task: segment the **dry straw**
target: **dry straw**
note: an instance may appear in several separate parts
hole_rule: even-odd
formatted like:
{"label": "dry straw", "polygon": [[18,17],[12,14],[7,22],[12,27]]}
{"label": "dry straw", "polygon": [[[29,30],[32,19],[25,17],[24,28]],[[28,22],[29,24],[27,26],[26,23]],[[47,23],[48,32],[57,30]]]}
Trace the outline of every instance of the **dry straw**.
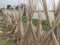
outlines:
{"label": "dry straw", "polygon": [[[56,28],[60,17],[60,12],[59,11],[60,10],[59,6],[60,7],[60,0],[56,8],[55,8],[55,4],[53,3],[53,8],[54,8],[54,15],[55,15],[55,20],[53,21],[53,24],[50,22],[49,14],[48,14],[47,4],[46,4],[46,0],[42,0],[42,2],[41,2],[43,4],[44,13],[45,13],[48,23],[48,31],[46,35],[45,36],[42,28],[42,24],[41,24],[41,11],[39,10],[39,6],[38,6],[38,12],[37,12],[38,13],[38,26],[36,27],[33,25],[33,23],[32,23],[32,18],[34,14],[37,5],[34,4],[38,2],[35,2],[33,0],[28,0],[29,5],[28,5],[26,13],[27,13],[27,24],[26,24],[26,28],[25,29],[22,21],[23,13],[24,12],[24,8],[22,9],[19,7],[18,10],[13,9],[13,10],[7,10],[7,9],[2,10],[3,13],[4,13],[5,16],[3,22],[4,24],[8,26],[11,25],[12,28],[10,29],[13,36],[13,40],[15,40],[18,45],[59,45],[59,42],[58,43],[57,36],[56,35],[57,33],[55,31],[58,31],[54,29]],[[37,0],[36,0],[37,1]],[[40,0],[41,1],[41,0]],[[34,2],[34,3],[33,3]],[[56,17],[57,16],[57,17]]]}

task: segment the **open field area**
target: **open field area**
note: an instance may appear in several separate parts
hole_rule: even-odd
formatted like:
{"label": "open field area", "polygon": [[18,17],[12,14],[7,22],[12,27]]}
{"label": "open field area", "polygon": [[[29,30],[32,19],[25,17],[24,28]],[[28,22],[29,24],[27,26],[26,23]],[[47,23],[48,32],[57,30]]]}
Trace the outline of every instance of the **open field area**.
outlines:
{"label": "open field area", "polygon": [[[9,28],[5,26],[2,24],[0,24],[0,45],[18,45],[14,42],[9,40],[10,36],[5,35],[5,33],[9,31]],[[47,21],[46,20],[42,20],[41,24],[42,23],[43,30],[46,31],[47,31],[48,27],[47,26]],[[32,21],[35,26],[37,26],[38,22],[38,20],[37,19],[33,19],[33,21]],[[27,17],[23,16],[23,21],[24,25],[26,22],[26,18]],[[60,22],[58,25],[59,29],[60,27]],[[60,28],[58,32],[59,34],[60,36]],[[2,30],[3,33],[1,33]]]}
{"label": "open field area", "polygon": [[2,25],[4,24],[0,24],[0,45],[17,45],[13,42],[8,40],[9,38],[9,36],[5,35],[5,31],[6,33],[9,29],[6,27]]}
{"label": "open field area", "polygon": [[[3,8],[0,9],[0,45],[60,45],[60,21],[59,23],[60,19],[60,0],[57,1],[53,0],[54,1],[50,0],[23,0],[25,1],[24,4],[22,2],[20,5],[16,5],[16,7],[14,4],[14,8],[12,5],[7,5],[7,7]],[[48,11],[51,10],[53,11]]]}

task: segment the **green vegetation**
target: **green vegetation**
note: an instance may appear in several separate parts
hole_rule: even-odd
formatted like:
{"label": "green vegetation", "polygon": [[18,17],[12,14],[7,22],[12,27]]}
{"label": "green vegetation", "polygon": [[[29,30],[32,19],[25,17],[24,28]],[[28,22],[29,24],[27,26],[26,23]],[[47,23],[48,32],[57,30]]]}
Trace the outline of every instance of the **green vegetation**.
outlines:
{"label": "green vegetation", "polygon": [[42,20],[41,24],[42,22],[42,26],[43,30],[48,30],[47,24],[48,26],[48,24],[46,20]]}
{"label": "green vegetation", "polygon": [[3,14],[0,8],[0,16],[3,16]]}
{"label": "green vegetation", "polygon": [[[2,35],[4,34],[0,34],[0,45],[16,45],[16,44],[6,39],[9,37]],[[0,31],[1,31],[5,32],[9,30],[8,27],[7,27],[2,24],[0,24]]]}
{"label": "green vegetation", "polygon": [[[48,25],[47,20],[43,20],[41,21],[43,30],[48,30]],[[32,19],[32,21],[33,25],[37,26],[38,22],[38,20],[36,19]],[[23,20],[22,18],[23,23],[26,23],[27,22],[26,17],[27,16],[23,16]],[[58,25],[59,29],[60,27],[60,22]]]}
{"label": "green vegetation", "polygon": [[[3,34],[0,34],[0,45],[16,45],[16,44],[12,42],[7,40],[7,36],[3,36]],[[1,31],[5,32],[9,30],[10,29],[2,24],[0,24],[0,31]],[[3,14],[1,10],[0,11],[0,16],[3,16]]]}
{"label": "green vegetation", "polygon": [[38,20],[36,19],[32,19],[33,26],[34,24],[36,26],[38,24]]}
{"label": "green vegetation", "polygon": [[5,36],[0,36],[0,45],[17,45],[15,43],[11,42],[6,39],[5,40]]}
{"label": "green vegetation", "polygon": [[[5,39],[7,37],[3,36],[0,35],[0,45],[16,45],[16,44]],[[41,21],[43,30],[47,30],[48,29],[47,25],[48,25],[46,20],[43,20]],[[4,26],[1,24],[0,25],[0,32],[2,30],[4,32],[8,31],[10,29],[8,27]],[[32,19],[32,21],[33,25],[37,26],[38,22],[38,20],[36,19]],[[23,16],[22,18],[22,22],[25,23],[27,22],[27,20],[26,16]],[[2,13],[0,12],[1,17],[2,15]],[[58,25],[60,28],[60,23]]]}
{"label": "green vegetation", "polygon": [[27,19],[26,16],[23,16],[22,18],[22,22],[25,23],[27,23]]}
{"label": "green vegetation", "polygon": [[[46,20],[42,20],[41,22],[42,24],[43,30],[47,30],[48,29],[47,25],[47,21]],[[32,19],[32,21],[33,25],[37,26],[38,22],[38,20],[36,19]],[[23,16],[23,20],[22,18],[23,23],[26,23],[27,22],[26,17],[27,16]]]}

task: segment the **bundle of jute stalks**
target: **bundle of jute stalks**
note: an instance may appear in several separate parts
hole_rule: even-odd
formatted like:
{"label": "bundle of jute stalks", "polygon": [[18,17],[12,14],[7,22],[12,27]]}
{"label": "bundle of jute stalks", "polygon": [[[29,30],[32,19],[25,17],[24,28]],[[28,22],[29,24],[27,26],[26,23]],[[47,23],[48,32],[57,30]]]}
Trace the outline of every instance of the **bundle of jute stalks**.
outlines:
{"label": "bundle of jute stalks", "polygon": [[[57,36],[59,34],[57,32],[59,30],[57,29],[58,26],[57,25],[59,21],[60,18],[60,8],[59,7],[60,7],[60,0],[59,0],[59,2],[58,2],[57,7],[55,6],[55,2],[54,1],[52,1],[52,4],[53,4],[53,9],[54,9],[54,12],[53,12],[55,17],[54,20],[52,20],[52,23],[49,16],[49,13],[48,13],[47,3],[46,3],[47,1],[46,0],[38,0],[38,1],[36,0],[34,1],[34,0],[28,0],[27,2],[28,2],[28,5],[26,9],[26,13],[28,14],[26,16],[27,17],[27,22],[26,25],[23,25],[22,18],[23,17],[23,13],[24,13],[24,8],[19,7],[17,10],[16,9],[10,10],[10,9],[5,9],[1,11],[3,12],[4,15],[4,17],[2,22],[3,22],[3,24],[5,24],[7,27],[10,26],[10,33],[12,35],[12,40],[14,40],[18,45],[59,45],[59,41],[58,41],[58,38],[59,36]],[[44,11],[44,14],[45,14],[48,23],[48,31],[46,31],[46,33],[44,31],[42,27],[42,23],[41,22],[42,21],[42,17],[41,18],[42,14],[41,14],[42,13],[41,10],[39,8],[40,8],[39,5],[37,7],[38,1],[40,1],[40,4],[41,4]],[[38,19],[37,19],[38,20],[38,23],[37,26],[34,26],[32,22],[32,18],[33,18],[36,8],[38,8],[37,13],[38,14]],[[56,8],[55,8],[56,7]],[[24,27],[25,26],[25,27]]]}

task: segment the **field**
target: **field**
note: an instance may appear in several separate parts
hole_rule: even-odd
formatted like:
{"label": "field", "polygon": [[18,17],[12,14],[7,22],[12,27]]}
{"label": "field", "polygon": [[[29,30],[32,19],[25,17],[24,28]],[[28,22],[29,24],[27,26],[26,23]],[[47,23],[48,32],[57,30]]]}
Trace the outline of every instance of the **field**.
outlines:
{"label": "field", "polygon": [[[4,8],[0,10],[0,45],[60,45],[60,21],[59,23],[60,19],[60,12],[59,9],[60,11],[59,5],[60,7],[60,0],[59,0],[57,5],[56,6],[55,0],[50,2],[51,4],[50,5],[52,6],[48,7],[48,5],[47,0],[28,0],[27,3],[28,4],[22,4],[16,7],[17,8],[13,8],[9,6],[7,7],[9,8]],[[32,19],[35,14],[34,15],[35,11],[37,14],[37,19]],[[46,20],[42,20],[43,17],[44,19],[43,15],[44,16],[45,14]],[[54,13],[52,14],[49,13],[52,12],[52,11],[50,11],[48,10],[53,10],[53,12]],[[53,9],[48,9],[51,7]],[[41,13],[44,12],[44,14]],[[40,7],[41,4],[41,9]],[[51,16],[52,15],[53,15],[53,17]],[[44,11],[41,11],[42,10]]]}
{"label": "field", "polygon": [[[9,28],[4,26],[3,24],[0,24],[0,31],[3,31],[3,34],[0,33],[0,45],[17,45],[17,44],[13,42],[8,40],[9,36],[7,37],[5,34],[4,36],[5,32],[9,31]],[[48,29],[47,26],[47,21],[46,20],[42,20],[41,24],[42,23],[43,30],[47,30]],[[38,20],[37,19],[33,19],[33,21],[32,21],[35,26],[37,26],[38,22]],[[26,23],[26,18],[27,17],[23,16],[23,23]],[[60,28],[60,23],[58,25]]]}
{"label": "field", "polygon": [[[0,32],[0,45],[17,45],[13,42],[8,40],[9,36],[7,36],[6,37],[5,32],[9,31],[9,28],[5,26],[2,24],[0,24],[0,31],[4,32],[3,33],[2,35]],[[42,20],[42,24],[43,30],[47,30],[47,21],[46,20]],[[32,19],[33,24],[36,26],[37,26],[38,22],[38,20],[36,19]],[[27,17],[23,16],[23,21],[24,25],[26,22],[26,18]],[[2,16],[3,15],[0,11],[0,16]]]}

